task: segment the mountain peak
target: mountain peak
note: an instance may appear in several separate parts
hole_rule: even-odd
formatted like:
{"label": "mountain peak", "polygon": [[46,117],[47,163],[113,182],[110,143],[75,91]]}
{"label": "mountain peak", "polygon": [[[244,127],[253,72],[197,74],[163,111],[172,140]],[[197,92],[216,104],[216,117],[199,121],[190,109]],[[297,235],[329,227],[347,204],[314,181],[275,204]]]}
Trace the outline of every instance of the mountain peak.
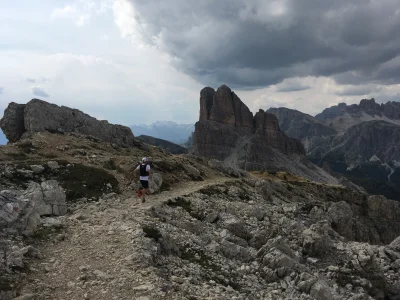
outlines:
{"label": "mountain peak", "polygon": [[396,124],[400,124],[400,102],[388,102],[385,104],[378,104],[374,98],[369,99],[362,99],[359,104],[346,105],[344,102],[326,109],[321,113],[315,116],[315,118],[327,124],[332,124],[333,127],[341,131],[365,121],[369,121],[373,119],[382,120]]}
{"label": "mountain peak", "polygon": [[360,101],[359,105],[360,109],[367,110],[380,110],[381,106],[380,105],[376,103],[374,98],[370,99],[364,99]]}

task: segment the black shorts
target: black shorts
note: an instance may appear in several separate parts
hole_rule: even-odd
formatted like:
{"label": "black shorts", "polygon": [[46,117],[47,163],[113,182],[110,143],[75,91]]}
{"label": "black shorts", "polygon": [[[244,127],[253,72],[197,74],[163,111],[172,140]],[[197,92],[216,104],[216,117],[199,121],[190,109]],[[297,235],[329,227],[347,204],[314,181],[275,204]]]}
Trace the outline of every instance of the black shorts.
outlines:
{"label": "black shorts", "polygon": [[141,184],[144,189],[148,189],[149,188],[149,184],[147,180],[140,180],[140,182]]}

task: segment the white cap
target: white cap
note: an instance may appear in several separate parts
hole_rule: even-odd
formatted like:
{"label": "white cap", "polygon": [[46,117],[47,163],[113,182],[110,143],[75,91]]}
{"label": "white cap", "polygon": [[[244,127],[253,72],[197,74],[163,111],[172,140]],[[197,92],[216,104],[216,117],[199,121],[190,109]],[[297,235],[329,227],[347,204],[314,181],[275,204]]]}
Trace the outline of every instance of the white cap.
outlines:
{"label": "white cap", "polygon": [[142,160],[142,162],[146,162],[148,159],[145,157],[143,157]]}

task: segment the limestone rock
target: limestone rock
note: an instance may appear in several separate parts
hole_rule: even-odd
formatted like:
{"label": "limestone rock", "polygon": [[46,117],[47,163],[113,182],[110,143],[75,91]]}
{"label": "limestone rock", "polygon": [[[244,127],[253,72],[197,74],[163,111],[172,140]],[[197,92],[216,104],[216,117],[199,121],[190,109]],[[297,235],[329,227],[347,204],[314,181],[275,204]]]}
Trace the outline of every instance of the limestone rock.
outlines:
{"label": "limestone rock", "polygon": [[196,168],[188,164],[184,164],[183,166],[188,175],[192,178],[196,180],[201,179],[201,175],[200,171]]}
{"label": "limestone rock", "polygon": [[20,195],[11,195],[13,194],[6,191],[0,192],[0,225],[6,226],[17,230],[25,235],[29,235],[33,234],[39,225],[41,216],[45,216],[49,215],[60,216],[66,214],[67,210],[65,193],[56,181],[51,180],[42,183],[41,185],[36,183],[31,183],[27,190]]}
{"label": "limestone rock", "polygon": [[389,244],[389,248],[393,249],[395,251],[400,252],[400,236],[398,237]]}
{"label": "limestone rock", "polygon": [[254,117],[248,108],[230,88],[224,85],[216,91],[210,88],[203,89],[200,94],[200,118],[195,127],[193,150],[195,154],[209,158],[224,161],[233,168],[239,168],[250,171],[271,169],[291,172],[310,179],[323,182],[337,183],[337,180],[312,164],[304,157],[305,151],[303,145],[298,141],[287,136],[279,127],[279,122],[275,115],[260,110]]}
{"label": "limestone rock", "polygon": [[78,110],[62,106],[61,107],[38,99],[33,99],[25,105],[20,105],[12,103],[7,108],[1,121],[0,126],[10,142],[17,142],[24,134],[29,135],[29,133],[40,132],[63,133],[77,133],[95,137],[107,142],[116,144],[120,146],[128,147],[134,145],[134,137],[130,129],[124,126],[110,124],[106,121],[99,121],[92,117]]}
{"label": "limestone rock", "polygon": [[317,281],[312,287],[310,291],[310,295],[316,299],[325,300],[339,300],[339,297],[335,296],[331,288],[323,281]]}
{"label": "limestone rock", "polygon": [[246,172],[237,168],[230,166],[227,164],[221,161],[219,161],[215,159],[211,159],[208,163],[208,166],[219,171],[228,175],[231,176],[238,178],[240,177],[244,177],[247,175]]}
{"label": "limestone rock", "polygon": [[54,171],[59,169],[60,167],[58,163],[59,162],[54,161],[50,161],[46,163],[48,164],[47,165],[50,169],[50,170]]}
{"label": "limestone rock", "polygon": [[346,202],[342,201],[341,202],[335,203],[330,207],[327,214],[329,219],[331,223],[332,228],[341,235],[349,239],[353,239],[354,237],[353,228],[352,223],[353,225],[353,213],[350,206]]}
{"label": "limestone rock", "polygon": [[325,225],[320,224],[322,223],[318,223],[313,225],[308,229],[303,232],[303,250],[304,254],[315,257],[320,257],[326,254],[333,247],[333,243],[329,233],[330,229]]}
{"label": "limestone rock", "polygon": [[8,106],[4,112],[4,116],[0,121],[0,127],[7,138],[10,142],[15,142],[19,140],[25,131],[24,122],[24,114],[25,104],[19,104],[11,102]]}
{"label": "limestone rock", "polygon": [[[159,173],[153,173],[152,177],[149,181],[149,190],[151,194],[157,193],[160,191],[163,181],[162,175]],[[138,189],[141,187],[140,181],[138,181],[132,184],[133,189],[137,190]]]}
{"label": "limestone rock", "polygon": [[34,174],[42,174],[44,172],[45,168],[41,165],[32,165],[30,166]]}
{"label": "limestone rock", "polygon": [[154,173],[152,177],[153,178],[149,180],[150,190],[151,193],[156,193],[160,191],[163,181],[162,175],[159,173]]}

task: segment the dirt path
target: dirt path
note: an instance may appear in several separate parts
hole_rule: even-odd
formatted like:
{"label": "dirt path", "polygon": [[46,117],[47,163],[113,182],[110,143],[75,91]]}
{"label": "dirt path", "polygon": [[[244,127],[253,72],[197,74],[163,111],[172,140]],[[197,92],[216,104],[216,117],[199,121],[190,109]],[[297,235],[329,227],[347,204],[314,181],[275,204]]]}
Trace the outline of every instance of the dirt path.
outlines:
{"label": "dirt path", "polygon": [[57,235],[54,242],[47,242],[39,248],[43,255],[44,259],[32,262],[31,270],[23,281],[23,294],[35,294],[35,299],[58,299],[62,300],[71,299],[105,299],[137,299],[141,300],[160,299],[176,299],[171,295],[165,295],[161,284],[152,267],[147,267],[142,264],[151,255],[139,250],[143,245],[143,232],[139,223],[146,217],[146,211],[154,205],[168,199],[194,192],[208,186],[222,183],[234,179],[222,177],[216,177],[200,182],[188,182],[157,195],[149,196],[146,203],[142,204],[133,192],[125,194],[120,199],[112,199],[85,205],[66,218],[66,227],[63,233]]}

